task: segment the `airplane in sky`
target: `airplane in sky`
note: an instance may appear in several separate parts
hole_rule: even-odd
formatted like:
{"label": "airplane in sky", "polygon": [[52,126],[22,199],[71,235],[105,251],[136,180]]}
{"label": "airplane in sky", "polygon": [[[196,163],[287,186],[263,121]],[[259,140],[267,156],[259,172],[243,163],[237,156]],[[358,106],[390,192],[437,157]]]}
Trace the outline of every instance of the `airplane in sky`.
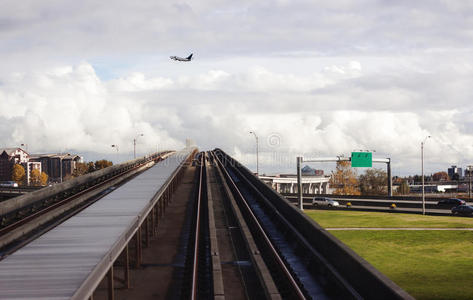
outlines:
{"label": "airplane in sky", "polygon": [[181,61],[186,62],[191,61],[193,54],[192,52],[187,58],[183,58],[176,56],[170,56],[170,58],[177,61]]}

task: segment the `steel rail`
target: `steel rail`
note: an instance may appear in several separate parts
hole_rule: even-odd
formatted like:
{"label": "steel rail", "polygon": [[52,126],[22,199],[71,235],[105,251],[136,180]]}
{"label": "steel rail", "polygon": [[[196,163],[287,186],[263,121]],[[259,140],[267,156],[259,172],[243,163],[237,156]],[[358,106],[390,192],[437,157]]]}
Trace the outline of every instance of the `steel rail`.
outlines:
{"label": "steel rail", "polygon": [[231,177],[218,155],[214,155],[217,161],[223,170],[228,182],[230,183],[244,207],[248,213],[256,227],[260,233],[263,237],[264,241],[268,246],[270,250],[278,265],[288,280],[290,284],[293,288],[296,295],[298,299],[307,299],[291,273],[271,241],[263,228],[242,194],[240,190],[234,181]]}
{"label": "steel rail", "polygon": [[199,254],[200,227],[201,204],[202,200],[203,187],[202,187],[204,183],[203,178],[203,171],[205,167],[205,152],[202,152],[200,159],[200,165],[199,184],[197,200],[196,223],[195,234],[193,260],[192,282],[191,293],[191,299],[193,300],[197,298],[198,288],[198,272],[199,264],[198,266]]}

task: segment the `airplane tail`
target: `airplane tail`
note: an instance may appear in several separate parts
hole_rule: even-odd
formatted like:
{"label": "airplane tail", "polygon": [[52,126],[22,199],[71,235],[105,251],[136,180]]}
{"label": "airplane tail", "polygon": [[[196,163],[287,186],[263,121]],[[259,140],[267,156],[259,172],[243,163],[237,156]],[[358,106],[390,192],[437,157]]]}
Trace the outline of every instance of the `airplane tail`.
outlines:
{"label": "airplane tail", "polygon": [[191,60],[193,55],[193,53],[192,53],[186,58],[189,60]]}

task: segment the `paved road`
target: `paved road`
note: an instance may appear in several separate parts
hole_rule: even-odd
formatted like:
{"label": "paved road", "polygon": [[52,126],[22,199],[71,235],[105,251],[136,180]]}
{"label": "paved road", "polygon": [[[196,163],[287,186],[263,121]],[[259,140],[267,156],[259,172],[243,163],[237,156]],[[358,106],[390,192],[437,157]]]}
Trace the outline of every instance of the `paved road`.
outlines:
{"label": "paved road", "polygon": [[378,230],[382,231],[384,230],[388,231],[393,230],[406,230],[419,231],[430,230],[435,231],[439,230],[444,231],[473,231],[473,228],[401,228],[389,228],[369,227],[350,227],[346,228],[324,228],[329,231],[348,230]]}

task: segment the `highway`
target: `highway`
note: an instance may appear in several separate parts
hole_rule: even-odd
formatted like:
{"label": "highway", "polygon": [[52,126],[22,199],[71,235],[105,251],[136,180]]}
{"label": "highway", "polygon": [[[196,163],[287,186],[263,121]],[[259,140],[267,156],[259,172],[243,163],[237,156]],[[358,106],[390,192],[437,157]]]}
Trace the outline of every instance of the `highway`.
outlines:
{"label": "highway", "polygon": [[[345,196],[321,195],[320,196],[327,197],[339,202],[340,206],[335,209],[344,209],[371,211],[409,213],[415,213],[422,214],[422,202],[419,200],[408,200],[400,199],[397,197],[393,199],[377,197],[377,199],[369,198],[368,197],[364,198],[359,196],[353,197]],[[425,201],[425,212],[429,215],[452,215],[450,208],[439,207],[437,204],[440,199],[439,197],[436,201],[428,200]],[[312,199],[315,197],[320,197],[318,194],[310,197],[304,196],[303,200],[305,209],[310,209],[314,208],[311,204]],[[297,195],[286,195],[284,197],[296,205],[298,200]],[[397,206],[394,208],[390,207],[393,203]],[[351,207],[347,207],[347,203],[351,203]],[[467,202],[467,205],[472,205],[472,202]]]}

